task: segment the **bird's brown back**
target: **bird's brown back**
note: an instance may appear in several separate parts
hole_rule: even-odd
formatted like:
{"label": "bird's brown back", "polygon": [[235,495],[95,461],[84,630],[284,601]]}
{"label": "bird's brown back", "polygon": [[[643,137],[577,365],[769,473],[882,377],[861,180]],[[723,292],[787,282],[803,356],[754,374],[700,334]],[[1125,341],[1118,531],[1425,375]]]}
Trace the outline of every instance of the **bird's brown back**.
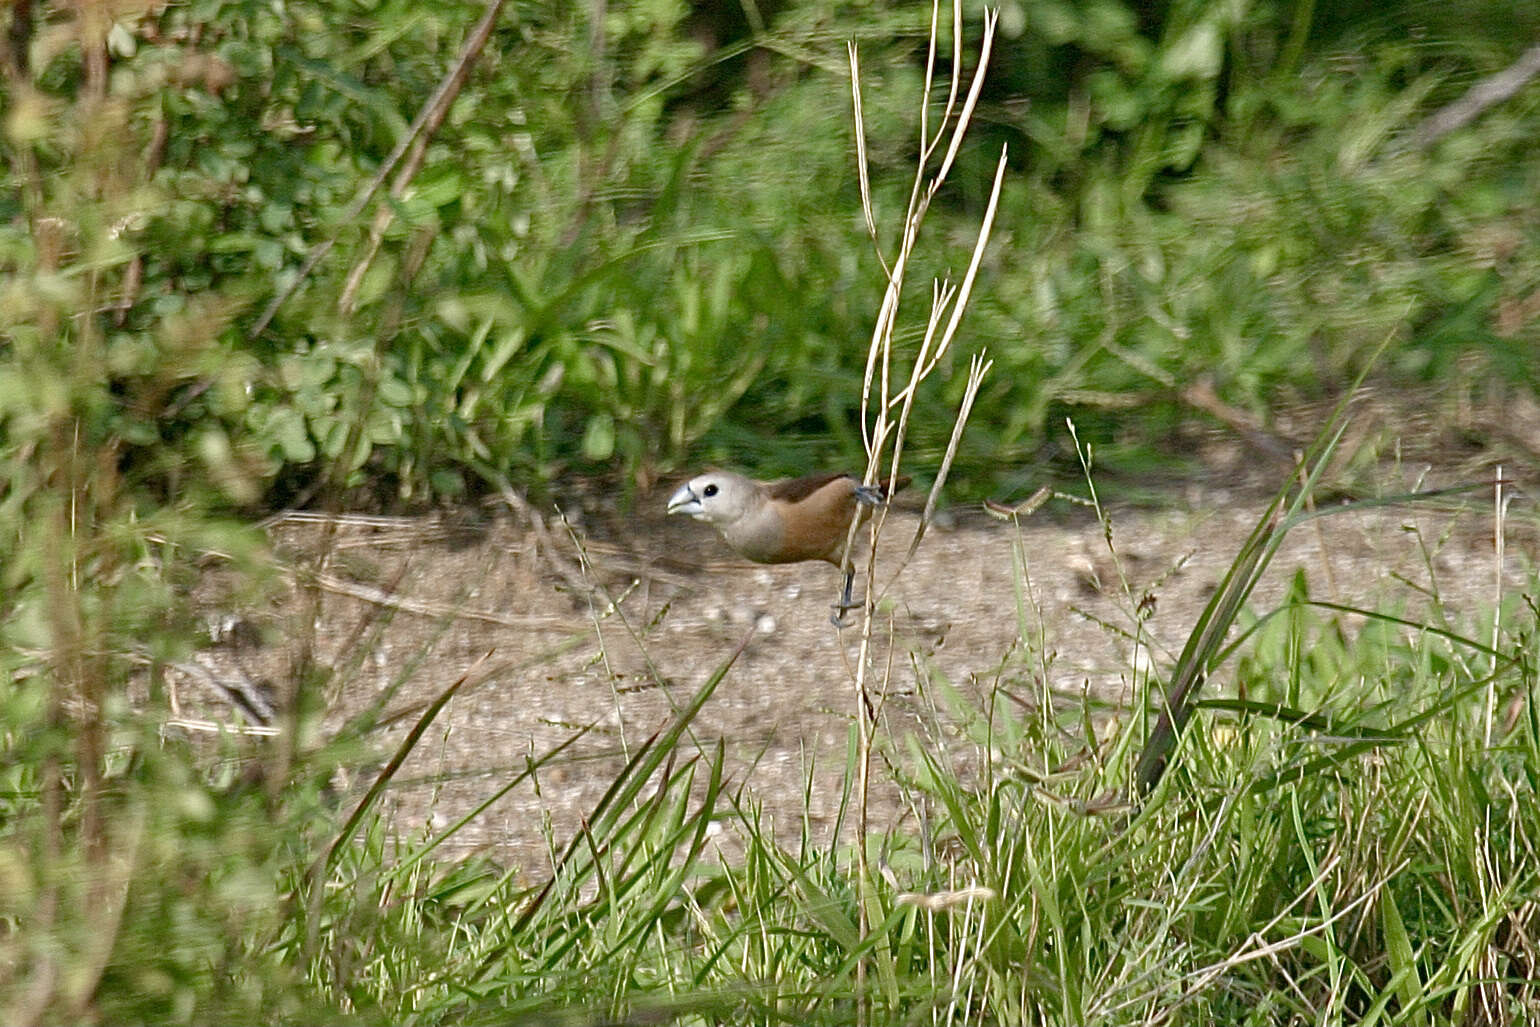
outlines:
{"label": "bird's brown back", "polygon": [[[769,499],[793,503],[805,499],[832,482],[842,478],[850,478],[853,485],[859,483],[855,476],[839,472],[826,472],[773,482],[765,486],[766,494]],[[910,476],[902,475],[895,479],[885,479],[875,486],[885,498],[908,485],[911,480]]]}
{"label": "bird's brown back", "polygon": [[805,499],[837,479],[853,477],[845,473],[834,472],[815,474],[772,482],[765,486],[766,494],[769,499],[790,503],[795,503]]}

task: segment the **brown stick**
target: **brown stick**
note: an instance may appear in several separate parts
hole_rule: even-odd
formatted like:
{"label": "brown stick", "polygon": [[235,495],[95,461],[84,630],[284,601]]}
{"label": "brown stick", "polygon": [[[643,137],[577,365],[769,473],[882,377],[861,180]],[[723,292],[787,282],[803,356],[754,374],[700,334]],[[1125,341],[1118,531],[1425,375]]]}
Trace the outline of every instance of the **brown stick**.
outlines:
{"label": "brown stick", "polygon": [[[407,153],[416,147],[419,155],[446,116],[450,106],[462,88],[471,67],[484,48],[505,0],[488,0],[486,12],[467,40],[453,66],[424,106],[405,135],[361,193],[348,208],[341,220],[344,226],[358,217]],[[248,339],[254,339],[266,329],[281,308],[337,242],[338,233],[313,247],[293,279],[276,294],[247,334]],[[397,186],[403,189],[416,169],[414,165],[393,187],[393,196]]]}
{"label": "brown stick", "polygon": [[1427,118],[1413,135],[1413,144],[1419,148],[1426,148],[1444,136],[1468,124],[1487,109],[1512,97],[1531,79],[1540,74],[1540,44],[1534,44],[1507,68],[1480,81],[1457,100],[1447,105]]}

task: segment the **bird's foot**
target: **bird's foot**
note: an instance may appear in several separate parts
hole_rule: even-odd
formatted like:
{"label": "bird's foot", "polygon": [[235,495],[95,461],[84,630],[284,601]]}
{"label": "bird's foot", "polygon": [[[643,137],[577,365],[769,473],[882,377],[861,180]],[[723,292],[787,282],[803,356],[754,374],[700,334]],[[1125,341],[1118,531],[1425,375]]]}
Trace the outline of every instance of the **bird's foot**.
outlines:
{"label": "bird's foot", "polygon": [[855,498],[858,504],[871,507],[879,506],[885,497],[884,491],[880,485],[857,485],[854,491]]}
{"label": "bird's foot", "polygon": [[847,600],[831,605],[831,611],[830,621],[838,630],[849,626],[850,622],[845,615],[854,610],[859,610],[864,606],[864,601],[851,601]]}

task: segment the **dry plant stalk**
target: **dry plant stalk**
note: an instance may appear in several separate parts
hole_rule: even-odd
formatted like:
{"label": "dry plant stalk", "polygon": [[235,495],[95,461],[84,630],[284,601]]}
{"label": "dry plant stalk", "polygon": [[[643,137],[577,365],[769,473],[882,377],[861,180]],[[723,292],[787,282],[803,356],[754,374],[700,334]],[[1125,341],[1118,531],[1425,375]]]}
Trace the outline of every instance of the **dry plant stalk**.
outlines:
{"label": "dry plant stalk", "polygon": [[[919,386],[936,370],[953,343],[988,241],[1006,169],[1006,153],[1003,146],[989,199],[967,270],[960,283],[934,282],[926,331],[906,377],[895,373],[894,335],[905,279],[925,215],[954,164],[982,89],[998,15],[986,8],[978,63],[962,101],[962,18],[960,2],[952,3],[952,60],[948,94],[936,129],[931,131],[928,103],[934,81],[939,30],[939,0],[933,0],[928,50],[920,109],[920,133],[915,175],[896,251],[891,261],[883,254],[872,204],[865,143],[858,55],[855,44],[849,46],[860,194],[867,229],[888,282],[870,340],[862,390],[862,433],[868,461],[863,481],[870,484],[881,474],[899,475],[913,404]],[[872,703],[867,681],[875,603],[875,556],[888,511],[885,506],[869,521],[869,548],[859,654],[854,673],[855,717],[858,728],[857,845],[859,928],[862,938],[869,931],[868,800],[873,724],[880,702]],[[965,391],[944,458],[929,494],[921,521],[898,572],[913,556],[933,514],[979,388],[992,363],[981,353],[972,356]],[[857,965],[858,989],[864,990],[865,960]],[[853,543],[858,527],[853,522],[848,542]],[[927,170],[940,153],[935,171]],[[895,391],[895,376],[903,382]],[[885,695],[888,674],[882,676]]]}
{"label": "dry plant stalk", "polygon": [[1485,746],[1491,747],[1497,698],[1497,680],[1502,622],[1503,577],[1505,558],[1506,514],[1514,493],[1504,493],[1503,467],[1499,463],[1494,470],[1494,508],[1493,527],[1494,561],[1493,621],[1491,635],[1491,678],[1488,684],[1485,702],[1483,740]]}

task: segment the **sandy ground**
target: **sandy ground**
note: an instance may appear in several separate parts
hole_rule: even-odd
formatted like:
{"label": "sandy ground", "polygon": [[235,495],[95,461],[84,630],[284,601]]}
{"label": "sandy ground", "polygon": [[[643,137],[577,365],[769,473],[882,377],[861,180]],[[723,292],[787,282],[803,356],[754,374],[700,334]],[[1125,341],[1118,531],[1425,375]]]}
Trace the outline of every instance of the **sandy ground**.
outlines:
{"label": "sandy ground", "polygon": [[[706,525],[660,514],[672,481],[639,498],[631,517],[573,498],[571,534],[553,515],[538,533],[525,510],[468,518],[341,518],[323,568],[314,639],[318,661],[331,670],[329,728],[383,697],[388,723],[370,737],[380,753],[388,753],[425,705],[485,656],[475,677],[442,711],[389,792],[386,808],[401,831],[418,838],[441,829],[581,729],[585,735],[455,836],[446,851],[482,850],[538,879],[550,867],[550,843],[563,844],[599,799],[627,756],[739,647],[744,651],[696,721],[688,748],[726,744],[731,787],[762,802],[768,823],[790,844],[803,828],[804,796],[812,834],[825,839],[835,823],[854,709],[860,626],[839,631],[828,622],[838,575],[825,565],[758,567],[735,558]],[[1014,525],[961,509],[930,528],[908,565],[901,561],[918,525],[919,494],[892,510],[877,550],[873,677],[890,665],[878,741],[895,754],[913,731],[964,765],[977,753],[936,699],[942,679],[974,703],[1002,687],[1020,704],[1097,699],[1126,704],[1168,672],[1194,621],[1259,517],[1266,495],[1242,472],[1221,468],[1171,490],[1161,507],[1109,511],[1110,540],[1093,510],[1061,499]],[[1266,611],[1301,569],[1314,596],[1355,605],[1395,605],[1414,617],[1437,597],[1445,619],[1469,626],[1499,592],[1532,591],[1537,518],[1522,501],[1506,521],[1506,561],[1498,574],[1491,490],[1462,499],[1348,511],[1293,530],[1250,606]],[[245,689],[283,677],[305,605],[292,593],[198,657],[204,671],[179,681],[184,704],[220,719],[238,720],[210,679]],[[297,566],[313,565],[325,532],[314,516],[291,515],[271,529],[276,551]],[[900,800],[879,766],[871,823],[878,828],[901,816]],[[1382,494],[1408,490],[1422,473],[1402,464],[1373,472]],[[209,588],[211,623],[234,624]]]}

